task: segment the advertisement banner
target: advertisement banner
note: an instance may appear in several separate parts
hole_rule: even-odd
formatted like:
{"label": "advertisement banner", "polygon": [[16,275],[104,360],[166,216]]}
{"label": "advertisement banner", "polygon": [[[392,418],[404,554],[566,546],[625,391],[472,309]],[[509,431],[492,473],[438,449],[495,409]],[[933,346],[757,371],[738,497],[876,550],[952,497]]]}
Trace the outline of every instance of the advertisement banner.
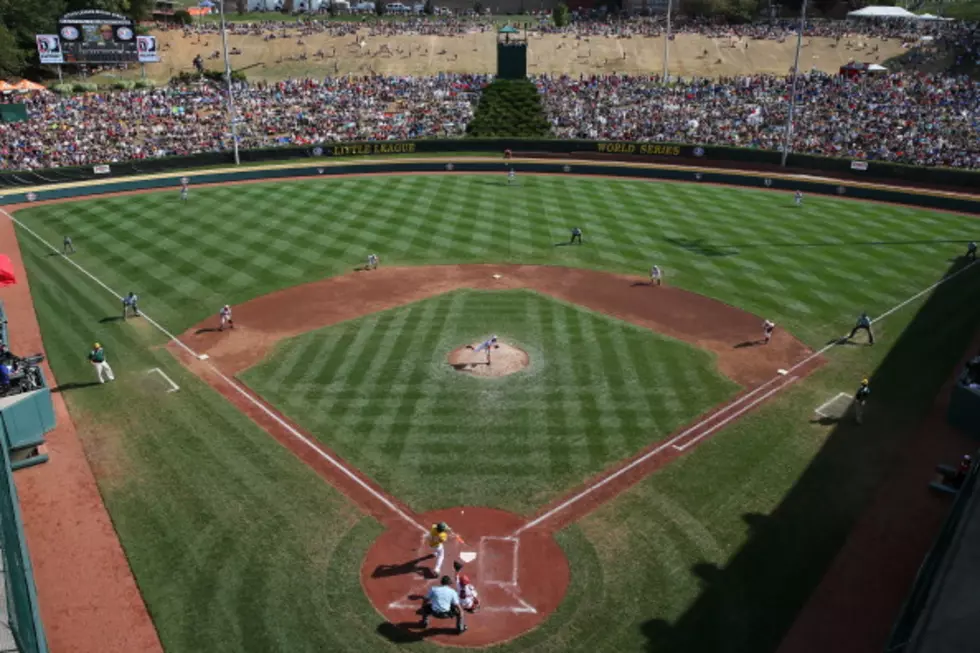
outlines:
{"label": "advertisement banner", "polygon": [[136,39],[138,55],[138,61],[141,63],[156,63],[160,61],[157,46],[156,37],[152,36],[137,36]]}
{"label": "advertisement banner", "polygon": [[61,46],[60,37],[57,35],[36,35],[36,40],[37,48],[41,64],[64,64],[64,54]]}
{"label": "advertisement banner", "polygon": [[852,170],[863,171],[868,171],[868,163],[864,161],[852,161],[850,165]]}

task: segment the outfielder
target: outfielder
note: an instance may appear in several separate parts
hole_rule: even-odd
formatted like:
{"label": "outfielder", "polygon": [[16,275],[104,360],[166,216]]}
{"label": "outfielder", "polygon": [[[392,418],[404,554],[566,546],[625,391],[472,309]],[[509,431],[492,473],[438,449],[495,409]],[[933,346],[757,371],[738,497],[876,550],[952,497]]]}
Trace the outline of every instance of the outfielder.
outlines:
{"label": "outfielder", "polygon": [[775,326],[773,322],[767,319],[763,322],[764,338],[764,344],[769,344],[771,340]]}
{"label": "outfielder", "polygon": [[72,240],[70,236],[65,236],[63,242],[63,254],[67,255],[76,251],[73,245]]}
{"label": "outfielder", "polygon": [[219,331],[223,331],[226,325],[233,330],[234,324],[232,317],[232,311],[229,305],[225,305],[220,309],[219,314],[220,322]]}
{"label": "outfielder", "polygon": [[874,334],[872,330],[872,322],[866,312],[862,312],[858,319],[856,324],[850,333],[847,339],[853,339],[856,334],[859,330],[867,331],[869,344],[873,345],[875,341]]}
{"label": "outfielder", "polygon": [[966,258],[969,260],[976,260],[977,256],[977,243],[973,241],[969,242],[967,247]]}
{"label": "outfielder", "polygon": [[100,343],[95,342],[88,356],[88,358],[94,367],[100,383],[105,383],[105,380],[114,381],[114,375],[112,370],[106,360],[105,352]]}
{"label": "outfielder", "polygon": [[514,169],[510,168],[508,172],[508,185],[512,185],[515,182],[516,178],[516,174]]}
{"label": "outfielder", "polygon": [[803,193],[800,191],[796,191],[794,197],[794,201],[796,206],[802,206],[803,200]]}
{"label": "outfielder", "polygon": [[189,192],[189,180],[186,176],[180,180],[181,182],[180,199],[183,201],[187,201]]}
{"label": "outfielder", "polygon": [[492,335],[491,337],[476,347],[469,345],[466,347],[473,350],[475,354],[486,350],[486,363],[489,367],[491,363],[491,350],[495,348],[500,348],[496,341],[498,340],[496,335]]}
{"label": "outfielder", "polygon": [[571,235],[570,244],[575,244],[577,241],[581,246],[582,242],[582,232],[580,228],[576,227],[571,229]]}
{"label": "outfielder", "polygon": [[435,561],[433,568],[434,576],[438,577],[445,557],[445,544],[453,530],[444,522],[440,522],[432,526],[427,537],[427,542],[430,547],[434,549]]}
{"label": "outfielder", "polygon": [[658,265],[653,265],[650,271],[650,281],[651,285],[661,286],[662,282],[662,272]]}

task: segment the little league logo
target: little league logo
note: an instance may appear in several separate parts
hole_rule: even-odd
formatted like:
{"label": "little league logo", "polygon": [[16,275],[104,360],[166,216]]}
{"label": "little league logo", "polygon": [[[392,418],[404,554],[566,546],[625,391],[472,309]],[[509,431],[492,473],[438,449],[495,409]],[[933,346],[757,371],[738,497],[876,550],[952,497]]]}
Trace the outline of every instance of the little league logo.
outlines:
{"label": "little league logo", "polygon": [[312,152],[313,156],[318,157],[323,156],[324,152],[323,148],[318,146],[318,147],[313,148]]}
{"label": "little league logo", "polygon": [[772,179],[768,178],[765,178],[764,181],[764,185],[767,187],[771,187],[772,183]]}
{"label": "little league logo", "polygon": [[28,201],[30,202],[34,202],[37,198],[37,194],[33,192],[29,192],[26,196]]}
{"label": "little league logo", "polygon": [[698,172],[699,173],[695,173],[695,179],[698,181],[702,180],[703,176],[702,173]]}
{"label": "little league logo", "polygon": [[704,148],[700,147],[696,147],[695,149],[694,147],[693,153],[695,157],[700,157],[704,156],[705,152]]}
{"label": "little league logo", "polygon": [[563,168],[563,172],[567,173],[571,172],[572,169],[570,165],[564,165]]}
{"label": "little league logo", "polygon": [[447,171],[451,171],[454,169],[454,165],[452,163],[448,163],[447,165],[446,163],[446,169]]}

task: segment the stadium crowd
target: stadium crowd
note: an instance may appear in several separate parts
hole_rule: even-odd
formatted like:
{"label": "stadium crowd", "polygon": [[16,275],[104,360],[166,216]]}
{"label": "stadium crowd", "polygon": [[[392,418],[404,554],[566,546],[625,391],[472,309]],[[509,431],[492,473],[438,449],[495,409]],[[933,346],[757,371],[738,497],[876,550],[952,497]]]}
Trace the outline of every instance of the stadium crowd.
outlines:
{"label": "stadium crowd", "polygon": [[[218,87],[205,85],[151,90],[117,91],[62,97],[48,92],[25,95],[29,120],[15,123],[0,123],[0,169],[28,169],[116,162],[126,160],[224,150],[231,146],[225,107],[227,95]],[[235,94],[236,110],[240,116],[239,147],[252,148],[358,140],[383,140],[462,136],[480,89],[490,78],[479,75],[442,75],[428,78],[395,77],[345,78],[236,85]]]}
{"label": "stadium crowd", "polygon": [[[853,79],[816,72],[799,76],[792,151],[921,165],[980,168],[980,83],[963,77],[894,74]],[[682,80],[665,87],[652,77],[598,77],[578,78],[562,76],[536,78],[555,133],[558,137],[606,140],[643,140],[737,146],[781,150],[792,78],[771,76]]]}

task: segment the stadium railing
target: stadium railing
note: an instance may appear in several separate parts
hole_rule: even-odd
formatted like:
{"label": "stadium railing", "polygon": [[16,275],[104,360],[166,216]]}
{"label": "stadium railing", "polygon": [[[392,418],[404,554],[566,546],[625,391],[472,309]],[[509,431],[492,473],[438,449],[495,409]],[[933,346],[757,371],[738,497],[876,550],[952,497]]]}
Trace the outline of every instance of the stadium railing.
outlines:
{"label": "stadium railing", "polygon": [[[780,168],[780,152],[767,150],[669,143],[611,141],[497,139],[467,139],[463,138],[335,143],[297,147],[285,147],[242,150],[239,156],[243,162],[269,162],[316,157],[345,157],[472,152],[502,153],[509,149],[516,154],[546,157],[566,156],[699,166],[710,168],[735,168],[777,172],[818,174],[847,180],[889,182],[897,184],[970,191],[980,188],[980,172],[962,169],[920,167],[883,162],[800,154],[789,154],[786,168]],[[31,171],[0,172],[0,189],[42,185],[99,178],[148,174],[234,164],[231,151],[223,151],[184,156],[165,157],[101,165],[55,168]]]}

